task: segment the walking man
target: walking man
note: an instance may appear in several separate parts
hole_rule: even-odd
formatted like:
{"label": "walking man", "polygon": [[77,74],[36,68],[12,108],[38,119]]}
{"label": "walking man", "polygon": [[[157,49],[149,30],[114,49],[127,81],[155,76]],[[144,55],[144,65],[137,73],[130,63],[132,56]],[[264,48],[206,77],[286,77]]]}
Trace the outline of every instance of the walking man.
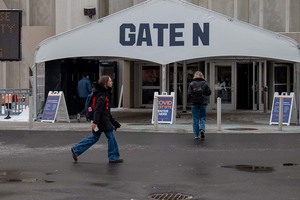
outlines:
{"label": "walking man", "polygon": [[77,114],[77,119],[79,123],[80,121],[80,117],[86,114],[85,105],[86,99],[88,95],[92,92],[92,87],[91,82],[87,73],[84,73],[82,79],[79,80],[77,87],[79,98],[79,105],[83,107],[80,113]]}
{"label": "walking man", "polygon": [[208,98],[211,94],[211,90],[201,71],[196,71],[194,75],[193,80],[189,85],[188,90],[188,96],[191,102],[192,108],[193,127],[193,131],[195,139],[199,139],[199,134],[201,138],[201,139],[205,139],[206,123],[206,111],[208,102]]}

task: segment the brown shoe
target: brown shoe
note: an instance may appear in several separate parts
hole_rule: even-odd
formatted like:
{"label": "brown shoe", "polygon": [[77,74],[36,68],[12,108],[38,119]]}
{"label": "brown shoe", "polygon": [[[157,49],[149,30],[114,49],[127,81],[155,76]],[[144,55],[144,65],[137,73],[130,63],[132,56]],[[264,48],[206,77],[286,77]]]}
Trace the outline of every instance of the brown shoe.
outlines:
{"label": "brown shoe", "polygon": [[75,162],[79,161],[78,160],[77,156],[73,151],[71,148],[72,156]]}
{"label": "brown shoe", "polygon": [[123,163],[125,161],[122,159],[119,159],[115,160],[110,160],[109,163]]}

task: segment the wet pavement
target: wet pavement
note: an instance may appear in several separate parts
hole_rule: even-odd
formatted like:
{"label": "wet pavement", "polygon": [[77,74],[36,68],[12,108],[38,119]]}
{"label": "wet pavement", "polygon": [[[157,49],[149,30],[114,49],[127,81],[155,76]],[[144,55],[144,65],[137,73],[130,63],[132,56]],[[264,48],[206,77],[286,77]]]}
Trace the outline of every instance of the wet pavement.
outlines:
{"label": "wet pavement", "polygon": [[116,133],[121,155],[126,161],[120,164],[109,164],[107,157],[107,144],[105,136],[101,136],[100,141],[80,157],[78,163],[74,163],[70,150],[72,145],[91,133],[90,124],[82,119],[79,124],[76,119],[71,119],[71,123],[60,122],[48,123],[34,122],[32,128],[28,122],[0,122],[0,200],[18,200],[22,199],[39,200],[107,199],[114,200],[181,199],[210,200],[295,200],[300,198],[300,133],[298,125],[283,126],[283,130],[279,131],[277,125],[269,125],[270,113],[243,111],[226,112],[222,114],[222,126],[220,131],[217,127],[215,110],[208,112],[206,141],[195,140],[192,133],[191,113],[179,113],[175,124],[160,124],[157,131],[151,121],[151,110],[141,109],[113,109],[113,116],[123,125]]}
{"label": "wet pavement", "polygon": [[208,133],[205,141],[195,140],[191,134],[175,133],[135,132],[126,133],[117,131],[116,135],[121,155],[125,162],[120,164],[109,164],[107,157],[107,143],[104,136],[90,149],[79,157],[79,161],[74,164],[70,150],[71,145],[91,133],[76,131],[36,131],[24,130],[18,131],[12,130],[8,131],[2,130],[0,134],[0,199],[11,200],[29,199],[34,200],[62,200],[85,199],[94,200],[99,199],[122,200],[148,200],[155,196],[162,197],[169,195],[174,199],[171,195],[178,195],[185,199],[208,200],[248,200],[252,199],[263,200],[294,200],[299,199],[300,193],[300,134],[272,134],[234,133],[230,134]]}

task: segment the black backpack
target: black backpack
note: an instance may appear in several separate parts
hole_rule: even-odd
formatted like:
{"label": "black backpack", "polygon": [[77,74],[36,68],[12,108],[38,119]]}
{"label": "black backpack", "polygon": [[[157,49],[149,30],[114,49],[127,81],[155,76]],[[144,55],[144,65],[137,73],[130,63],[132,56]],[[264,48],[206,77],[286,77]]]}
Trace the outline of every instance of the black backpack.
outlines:
{"label": "black backpack", "polygon": [[203,89],[204,84],[200,85],[200,87],[192,88],[191,95],[191,102],[196,103],[203,103],[204,95],[205,95],[204,92],[204,87]]}

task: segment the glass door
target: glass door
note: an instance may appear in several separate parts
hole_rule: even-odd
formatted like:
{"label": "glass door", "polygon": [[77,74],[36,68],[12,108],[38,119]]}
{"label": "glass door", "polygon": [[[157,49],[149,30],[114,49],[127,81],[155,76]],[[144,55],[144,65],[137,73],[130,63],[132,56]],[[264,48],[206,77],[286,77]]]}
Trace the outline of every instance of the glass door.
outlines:
{"label": "glass door", "polygon": [[232,87],[233,81],[233,65],[232,63],[224,64],[219,64],[215,63],[215,67],[214,86],[215,84],[214,91],[214,103],[217,104],[217,98],[220,97],[221,99],[222,105],[222,109],[232,109],[234,108],[233,103],[234,105],[233,96],[233,85]]}
{"label": "glass door", "polygon": [[161,84],[160,76],[161,78],[160,71],[160,66],[142,66],[142,90],[142,105],[145,106],[153,106],[154,92],[158,92],[160,95],[160,82]]}
{"label": "glass door", "polygon": [[286,92],[289,93],[293,91],[293,67],[288,65],[276,65],[274,69],[274,91],[279,93],[280,95],[282,92]]}

